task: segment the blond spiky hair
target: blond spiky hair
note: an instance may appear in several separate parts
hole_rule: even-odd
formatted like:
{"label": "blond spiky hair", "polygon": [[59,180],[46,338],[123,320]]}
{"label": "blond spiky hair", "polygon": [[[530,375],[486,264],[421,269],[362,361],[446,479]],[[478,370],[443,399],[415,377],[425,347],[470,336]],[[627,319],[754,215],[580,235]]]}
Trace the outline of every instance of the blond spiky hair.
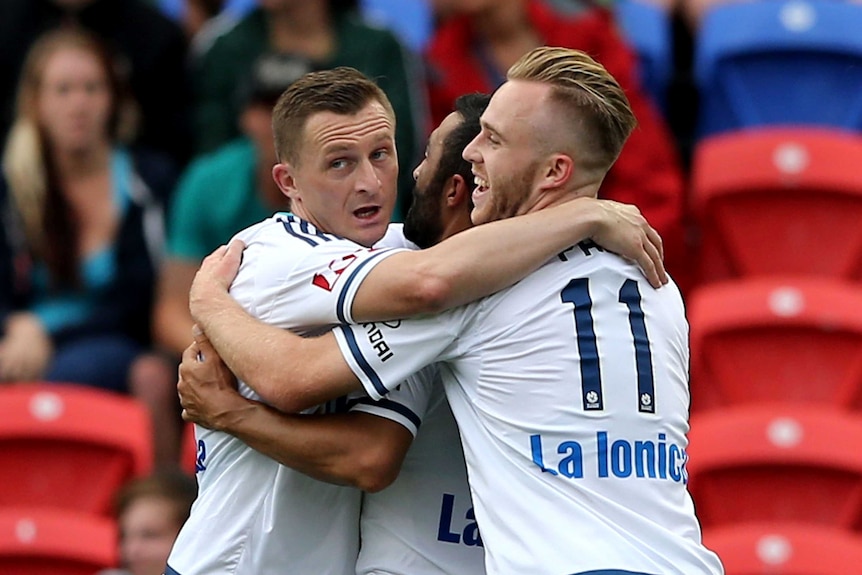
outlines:
{"label": "blond spiky hair", "polygon": [[552,85],[551,99],[569,112],[572,123],[580,132],[585,142],[589,142],[596,167],[609,168],[617,158],[626,140],[637,124],[628,100],[615,78],[600,64],[584,52],[566,48],[545,46],[534,49],[523,56],[508,70],[507,79],[539,82]]}

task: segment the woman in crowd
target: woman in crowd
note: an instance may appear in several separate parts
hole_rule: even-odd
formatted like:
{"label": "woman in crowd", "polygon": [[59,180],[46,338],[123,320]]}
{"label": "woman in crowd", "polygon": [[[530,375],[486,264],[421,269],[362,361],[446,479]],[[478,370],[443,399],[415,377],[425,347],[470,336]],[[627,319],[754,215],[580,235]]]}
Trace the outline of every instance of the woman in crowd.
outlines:
{"label": "woman in crowd", "polygon": [[20,79],[15,120],[6,143],[0,189],[4,233],[0,243],[0,271],[8,277],[0,278],[0,381],[42,380],[77,383],[130,393],[147,404],[153,415],[157,463],[176,462],[180,422],[177,414],[174,367],[148,350],[154,266],[163,240],[162,201],[174,186],[174,171],[169,162],[153,152],[133,151],[122,144],[133,135],[134,110],[111,58],[97,38],[78,29],[59,29],[42,36],[29,50]]}

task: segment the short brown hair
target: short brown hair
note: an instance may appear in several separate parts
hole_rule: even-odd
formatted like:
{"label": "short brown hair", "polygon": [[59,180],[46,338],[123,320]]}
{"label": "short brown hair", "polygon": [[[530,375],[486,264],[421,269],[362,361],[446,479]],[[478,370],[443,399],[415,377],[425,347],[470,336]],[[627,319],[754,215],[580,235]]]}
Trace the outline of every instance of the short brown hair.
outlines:
{"label": "short brown hair", "polygon": [[585,141],[590,143],[589,150],[595,152],[593,162],[607,170],[617,158],[625,142],[637,124],[636,119],[625,94],[618,82],[604,67],[584,52],[578,50],[556,47],[539,47],[525,54],[509,70],[507,76],[508,80],[522,80],[546,83],[552,85],[551,98],[566,110],[574,112],[573,123],[578,129]]}
{"label": "short brown hair", "polygon": [[279,98],[273,110],[272,122],[276,153],[279,161],[297,162],[305,125],[309,117],[320,112],[331,112],[342,115],[352,115],[357,113],[373,100],[382,104],[392,119],[394,128],[395,115],[389,99],[380,87],[370,79],[356,69],[348,67],[337,67],[332,69],[307,73],[294,82]]}
{"label": "short brown hair", "polygon": [[197,484],[195,478],[178,470],[156,471],[151,475],[134,479],[124,486],[117,494],[115,498],[115,513],[118,520],[139,499],[156,498],[167,500],[172,506],[172,521],[179,527],[187,520],[192,506],[197,496]]}

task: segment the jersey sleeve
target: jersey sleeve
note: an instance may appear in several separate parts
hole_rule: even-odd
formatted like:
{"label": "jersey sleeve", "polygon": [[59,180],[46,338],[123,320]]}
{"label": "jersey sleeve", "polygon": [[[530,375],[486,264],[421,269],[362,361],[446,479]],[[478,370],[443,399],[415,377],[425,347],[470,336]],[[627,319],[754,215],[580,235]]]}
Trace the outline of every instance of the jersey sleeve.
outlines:
{"label": "jersey sleeve", "polygon": [[251,228],[237,235],[247,244],[239,272],[231,287],[231,294],[261,320],[269,324],[292,329],[301,333],[336,324],[347,319],[342,310],[350,305],[360,282],[381,261],[402,250],[396,249],[367,249],[345,239],[313,231],[306,223],[281,215],[264,224]]}
{"label": "jersey sleeve", "polygon": [[464,320],[463,307],[436,315],[391,322],[376,322],[357,325],[342,325],[335,328],[333,332],[343,357],[362,384],[369,396],[379,400],[391,392],[405,379],[429,364],[448,359],[457,353],[457,338]]}
{"label": "jersey sleeve", "polygon": [[374,400],[363,393],[352,402],[351,411],[356,411],[368,413],[394,421],[402,425],[415,437],[428,408],[434,385],[439,382],[438,371],[434,365],[425,368],[408,378],[394,389],[387,397],[379,400]]}

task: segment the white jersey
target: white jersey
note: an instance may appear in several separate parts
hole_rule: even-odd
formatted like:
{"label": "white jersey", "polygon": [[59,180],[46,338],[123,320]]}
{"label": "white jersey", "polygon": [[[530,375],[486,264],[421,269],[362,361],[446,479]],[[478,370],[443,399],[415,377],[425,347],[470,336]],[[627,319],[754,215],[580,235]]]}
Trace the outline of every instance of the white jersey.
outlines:
{"label": "white jersey", "polygon": [[361,546],[356,568],[356,575],[484,575],[482,543],[473,511],[463,453],[456,424],[444,394],[437,368],[430,366],[421,371],[396,390],[394,394],[403,394],[405,389],[430,389],[430,399],[419,432],[406,455],[397,479],[382,491],[365,494],[361,516]]}
{"label": "white jersey", "polygon": [[[656,291],[647,284],[636,267],[587,243],[566,251],[516,285],[478,302],[436,316],[400,322],[337,328],[335,333],[346,359],[371,396],[379,397],[410,373],[427,364],[439,361],[444,385],[462,437],[477,518],[485,545],[486,569],[489,574],[569,575],[604,570],[670,575],[717,575],[724,571],[716,555],[701,545],[700,530],[687,488],[685,470],[688,423],[688,327],[679,290],[672,283]],[[376,354],[368,335],[378,328],[392,355],[384,360]]]}
{"label": "white jersey", "polygon": [[[358,551],[361,491],[318,481],[286,467],[257,452],[230,435],[196,426],[198,449],[197,473],[199,492],[189,517],[177,538],[168,561],[168,572],[183,575],[291,575],[353,575]],[[369,270],[397,250],[368,250],[350,241],[317,231],[312,225],[290,214],[280,213],[237,234],[248,245],[231,293],[248,312],[265,322],[305,334],[350,318],[349,308],[355,288]],[[394,419],[415,433],[419,419],[407,405],[387,411],[385,405],[373,408],[377,414]],[[348,408],[347,400],[337,400],[317,409],[324,411],[340,411]],[[251,389],[240,383],[240,391],[245,397],[259,398]],[[295,366],[285,366],[288,374]]]}

